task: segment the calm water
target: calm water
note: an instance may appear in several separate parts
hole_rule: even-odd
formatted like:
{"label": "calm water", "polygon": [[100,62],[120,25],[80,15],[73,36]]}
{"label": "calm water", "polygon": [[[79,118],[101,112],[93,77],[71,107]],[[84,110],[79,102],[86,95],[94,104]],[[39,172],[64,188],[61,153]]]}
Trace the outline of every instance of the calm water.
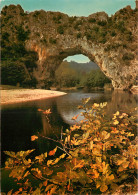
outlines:
{"label": "calm water", "polygon": [[[2,121],[1,125],[2,145],[2,151],[8,150],[11,151],[15,151],[26,150],[34,148],[36,149],[36,153],[41,153],[53,148],[53,141],[47,141],[43,139],[35,141],[36,142],[31,142],[31,136],[38,133],[38,132],[42,135],[56,139],[60,139],[61,129],[63,129],[63,131],[73,124],[71,118],[79,113],[77,106],[81,104],[81,99],[84,98],[91,97],[91,103],[98,102],[96,103],[104,102],[108,102],[107,111],[108,115],[110,115],[118,110],[121,110],[126,112],[130,110],[132,107],[136,107],[137,103],[136,101],[137,99],[136,95],[133,95],[129,93],[121,92],[88,92],[79,91],[75,92],[68,92],[67,95],[50,99],[29,102],[25,103],[8,105],[2,106],[1,117],[1,121]],[[52,112],[49,119],[50,123],[48,121],[46,117],[42,113],[37,111],[39,108],[44,110],[50,108]],[[2,166],[7,156],[2,152]]]}

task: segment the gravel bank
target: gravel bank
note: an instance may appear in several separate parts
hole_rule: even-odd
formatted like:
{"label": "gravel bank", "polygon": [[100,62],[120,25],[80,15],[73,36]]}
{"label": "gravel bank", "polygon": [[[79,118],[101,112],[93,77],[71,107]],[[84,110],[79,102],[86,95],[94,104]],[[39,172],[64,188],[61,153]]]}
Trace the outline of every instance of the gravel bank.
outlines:
{"label": "gravel bank", "polygon": [[1,90],[1,104],[10,104],[24,102],[36,100],[50,98],[59,96],[64,95],[67,93],[56,91],[50,90],[34,89],[17,89],[15,90]]}

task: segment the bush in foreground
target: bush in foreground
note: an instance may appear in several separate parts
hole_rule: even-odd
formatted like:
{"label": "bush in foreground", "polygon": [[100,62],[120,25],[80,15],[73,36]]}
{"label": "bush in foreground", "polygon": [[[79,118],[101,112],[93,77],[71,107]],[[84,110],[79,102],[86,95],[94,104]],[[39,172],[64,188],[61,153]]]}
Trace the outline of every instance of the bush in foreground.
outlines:
{"label": "bush in foreground", "polygon": [[[87,105],[89,99],[83,99],[83,106],[78,106],[84,119],[72,126],[63,135],[64,139],[60,140],[56,147],[53,150],[37,156],[33,159],[28,158],[28,155],[35,150],[21,151],[17,153],[11,152],[4,152],[11,157],[5,163],[7,169],[11,169],[11,172],[9,176],[15,178],[20,187],[18,191],[11,190],[11,194],[53,194],[100,194],[104,193],[109,194],[114,193],[117,189],[121,189],[120,193],[123,193],[123,190],[132,192],[137,182],[137,173],[138,161],[136,160],[137,156],[137,146],[134,138],[136,129],[135,118],[125,113],[121,113],[118,111],[114,114],[112,119],[108,119],[105,111],[106,103]],[[32,177],[38,180],[38,186],[34,186],[31,182]],[[47,116],[51,113],[50,109],[45,111],[40,109],[38,110]],[[32,141],[39,139],[40,135],[33,135],[31,138]],[[57,150],[64,152],[57,157],[56,154]],[[78,116],[72,118],[76,121]]]}

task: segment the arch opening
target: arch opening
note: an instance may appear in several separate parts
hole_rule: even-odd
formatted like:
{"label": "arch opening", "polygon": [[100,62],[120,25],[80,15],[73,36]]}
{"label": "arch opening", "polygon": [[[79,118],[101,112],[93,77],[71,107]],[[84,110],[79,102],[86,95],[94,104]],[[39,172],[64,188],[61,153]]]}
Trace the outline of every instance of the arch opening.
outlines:
{"label": "arch opening", "polygon": [[55,72],[55,80],[52,86],[52,88],[61,89],[80,89],[84,88],[89,89],[103,89],[106,84],[108,87],[112,88],[111,81],[108,77],[106,77],[104,73],[103,73],[98,65],[94,62],[89,59],[86,55],[80,54],[76,54],[74,55],[69,55],[69,56],[64,58]]}

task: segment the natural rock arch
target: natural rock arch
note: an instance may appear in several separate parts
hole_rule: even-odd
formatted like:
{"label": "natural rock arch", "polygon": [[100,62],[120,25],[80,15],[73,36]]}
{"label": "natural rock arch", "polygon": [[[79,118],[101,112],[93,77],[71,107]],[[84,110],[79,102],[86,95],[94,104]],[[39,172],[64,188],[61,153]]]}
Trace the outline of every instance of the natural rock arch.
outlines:
{"label": "natural rock arch", "polygon": [[[137,37],[136,16],[137,10],[132,10],[130,6],[127,7],[119,11],[114,15],[110,17],[104,12],[95,13],[87,17],[69,17],[68,15],[58,12],[47,12],[42,10],[29,13],[24,13],[24,12],[20,5],[15,6],[11,5],[8,8],[11,13],[14,9],[13,20],[15,20],[18,25],[22,25],[25,30],[29,29],[30,33],[29,38],[25,43],[27,49],[38,53],[37,67],[34,71],[34,75],[38,82],[38,87],[43,87],[46,79],[54,77],[54,73],[56,69],[61,63],[63,59],[71,55],[82,54],[86,56],[97,64],[107,77],[111,79],[114,88],[121,89],[127,89],[135,84],[137,67],[136,66],[136,43]],[[16,19],[18,13],[18,21]]]}

